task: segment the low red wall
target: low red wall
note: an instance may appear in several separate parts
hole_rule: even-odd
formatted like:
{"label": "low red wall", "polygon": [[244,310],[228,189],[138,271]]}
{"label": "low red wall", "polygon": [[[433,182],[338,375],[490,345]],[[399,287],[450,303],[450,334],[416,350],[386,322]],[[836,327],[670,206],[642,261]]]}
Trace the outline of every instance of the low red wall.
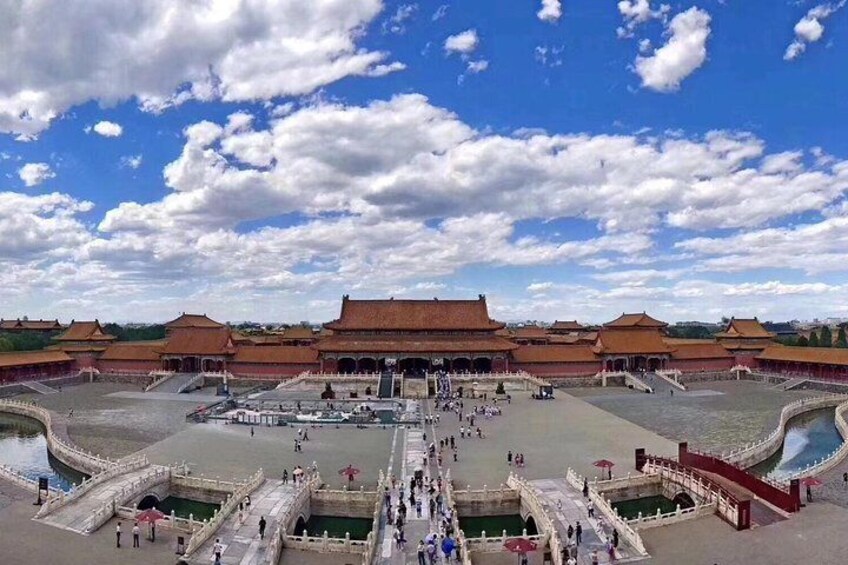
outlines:
{"label": "low red wall", "polygon": [[101,373],[116,372],[136,372],[141,374],[145,374],[155,370],[161,369],[161,362],[157,361],[129,360],[100,360],[96,363],[96,367]]}
{"label": "low red wall", "polygon": [[762,352],[758,351],[753,352],[737,352],[735,355],[734,363],[738,365],[743,365],[752,368],[758,367],[758,361],[755,356]]}
{"label": "low red wall", "polygon": [[581,363],[516,363],[514,362],[510,364],[510,369],[514,371],[525,371],[533,375],[542,377],[571,376],[589,376],[594,375],[601,370],[601,362]]}
{"label": "low red wall", "polygon": [[254,363],[237,363],[233,362],[227,364],[227,369],[235,376],[265,376],[269,377],[282,376],[294,376],[306,371],[317,372],[321,369],[317,363],[299,364],[276,364]]}
{"label": "low red wall", "polygon": [[720,459],[711,456],[688,451],[688,444],[684,442],[679,444],[678,461],[683,464],[704,471],[716,474],[739,485],[775,506],[789,512],[797,512],[800,508],[800,488],[798,479],[791,481],[789,492],[785,491],[735,466]]}
{"label": "low red wall", "polygon": [[707,359],[671,359],[668,364],[668,368],[674,370],[679,370],[685,373],[698,372],[723,371],[731,369],[734,364],[734,357],[725,357],[727,358]]}

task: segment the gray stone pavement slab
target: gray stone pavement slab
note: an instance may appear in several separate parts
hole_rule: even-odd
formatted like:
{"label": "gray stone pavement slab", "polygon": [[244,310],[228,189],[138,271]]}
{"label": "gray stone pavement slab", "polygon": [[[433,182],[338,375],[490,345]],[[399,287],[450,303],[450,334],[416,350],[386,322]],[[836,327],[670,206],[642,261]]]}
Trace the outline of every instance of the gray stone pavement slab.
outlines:
{"label": "gray stone pavement slab", "polygon": [[147,401],[163,401],[182,402],[196,404],[200,404],[220,401],[224,398],[209,394],[195,393],[191,394],[162,391],[158,389],[150,392],[130,391],[122,391],[113,393],[106,395],[107,397]]}
{"label": "gray stone pavement slab", "polygon": [[[210,561],[216,538],[220,539],[223,546],[222,561],[223,565],[257,565],[265,563],[265,554],[271,540],[271,535],[277,530],[280,516],[290,507],[295,495],[295,488],[292,483],[283,484],[281,480],[266,480],[251,496],[251,505],[240,513],[238,509],[229,516],[221,526],[198,550],[189,562],[198,565],[207,565]],[[263,515],[267,523],[265,539],[259,537],[259,521]]]}

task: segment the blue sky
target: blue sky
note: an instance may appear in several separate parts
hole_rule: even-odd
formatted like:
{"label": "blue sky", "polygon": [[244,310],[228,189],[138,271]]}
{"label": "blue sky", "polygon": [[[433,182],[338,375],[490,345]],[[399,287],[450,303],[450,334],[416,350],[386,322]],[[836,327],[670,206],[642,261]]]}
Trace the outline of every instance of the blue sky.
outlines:
{"label": "blue sky", "polygon": [[175,7],[166,1],[114,2],[96,7],[74,0],[0,7],[0,52],[10,63],[0,73],[0,278],[8,292],[0,316],[162,321],[182,311],[203,311],[221,320],[320,321],[336,317],[343,292],[356,297],[470,297],[487,293],[493,315],[504,320],[563,319],[603,322],[625,311],[646,311],[670,321],[754,315],[771,320],[848,315],[843,301],[848,250],[848,142],[844,134],[848,112],[848,8],[843,1],[704,0],[699,2],[564,0],[461,2],[353,0],[271,0],[249,4],[200,0]]}

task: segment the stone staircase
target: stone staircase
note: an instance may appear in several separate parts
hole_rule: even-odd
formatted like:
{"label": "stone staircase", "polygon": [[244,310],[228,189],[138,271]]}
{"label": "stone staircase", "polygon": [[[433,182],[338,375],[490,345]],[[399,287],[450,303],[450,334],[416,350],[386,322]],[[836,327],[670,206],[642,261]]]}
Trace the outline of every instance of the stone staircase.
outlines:
{"label": "stone staircase", "polygon": [[54,394],[58,393],[58,391],[42,383],[35,381],[21,381],[20,384],[38,393],[45,395]]}

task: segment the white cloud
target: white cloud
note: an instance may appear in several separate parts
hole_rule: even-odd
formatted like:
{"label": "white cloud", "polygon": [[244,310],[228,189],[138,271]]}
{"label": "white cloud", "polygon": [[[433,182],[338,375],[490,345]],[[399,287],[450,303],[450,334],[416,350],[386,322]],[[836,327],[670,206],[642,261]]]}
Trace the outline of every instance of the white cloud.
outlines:
{"label": "white cloud", "polygon": [[122,135],[123,131],[123,127],[119,124],[109,121],[100,121],[93,126],[92,130],[102,136],[107,137],[118,137]]}
{"label": "white cloud", "polygon": [[658,9],[654,10],[651,9],[649,0],[620,0],[617,5],[619,11],[624,21],[624,26],[617,28],[617,35],[621,38],[628,38],[632,37],[639,26],[653,19],[660,19],[664,21],[672,8],[666,4],[661,4]]}
{"label": "white cloud", "polygon": [[846,5],[846,0],[842,0],[837,3],[827,3],[818,5],[808,11],[806,15],[794,25],[795,39],[787,48],[784,54],[784,60],[790,61],[795,59],[805,51],[808,44],[819,41],[823,36],[825,29],[821,22]]}
{"label": "white cloud", "polygon": [[383,21],[382,30],[384,34],[390,33],[398,35],[403,35],[406,31],[406,23],[413,18],[418,11],[418,4],[401,4],[392,16]]}
{"label": "white cloud", "polygon": [[438,7],[435,11],[431,17],[431,21],[438,21],[446,16],[450,5],[444,4]]}
{"label": "white cloud", "polygon": [[534,48],[534,59],[542,65],[549,67],[556,67],[561,66],[563,62],[562,55],[564,51],[564,46],[545,46],[539,45]]}
{"label": "white cloud", "polygon": [[667,43],[658,49],[650,56],[637,56],[635,63],[635,72],[642,78],[642,86],[660,92],[670,92],[678,90],[682,81],[703,65],[707,56],[706,43],[711,31],[710,26],[711,19],[708,13],[695,7],[678,14],[672,19],[666,32],[669,37]]}
{"label": "white cloud", "polygon": [[458,34],[449,36],[444,43],[444,49],[448,54],[455,53],[459,53],[464,55],[468,55],[474,52],[477,48],[479,44],[479,38],[475,29],[469,29]]}
{"label": "white cloud", "polygon": [[55,257],[68,256],[77,248],[92,239],[86,227],[75,217],[80,213],[90,211],[93,206],[90,202],[76,200],[69,196],[57,193],[38,195],[30,195],[12,192],[0,192],[0,261],[6,261],[30,259],[39,255],[45,255]]}
{"label": "white cloud", "polygon": [[143,157],[140,153],[136,155],[130,155],[121,157],[120,162],[120,166],[125,168],[138,169],[142,165]]}
{"label": "white cloud", "polygon": [[469,61],[467,65],[467,72],[471,74],[477,74],[483,72],[488,69],[489,63],[487,60],[478,60],[474,61]]}
{"label": "white cloud", "polygon": [[[94,99],[104,106],[135,98],[145,110],[156,111],[191,100],[251,101],[308,93],[347,76],[369,76],[385,61],[387,54],[358,46],[364,28],[376,18],[384,4],[379,0],[314,1],[288,0],[258,0],[250,2],[191,2],[116,0],[98,3],[96,11],[89,0],[46,0],[39,2],[5,2],[0,9],[4,50],[7,64],[0,66],[0,131],[32,136],[48,127],[51,121],[74,106]],[[400,67],[383,64],[382,72],[390,72]]]}
{"label": "white cloud", "polygon": [[33,187],[38,185],[47,180],[54,178],[55,174],[47,163],[27,163],[18,170],[18,176],[24,183],[26,187]]}
{"label": "white cloud", "polygon": [[562,15],[562,7],[561,0],[541,0],[541,9],[537,12],[537,16],[540,20],[551,23],[554,23],[558,21]]}

